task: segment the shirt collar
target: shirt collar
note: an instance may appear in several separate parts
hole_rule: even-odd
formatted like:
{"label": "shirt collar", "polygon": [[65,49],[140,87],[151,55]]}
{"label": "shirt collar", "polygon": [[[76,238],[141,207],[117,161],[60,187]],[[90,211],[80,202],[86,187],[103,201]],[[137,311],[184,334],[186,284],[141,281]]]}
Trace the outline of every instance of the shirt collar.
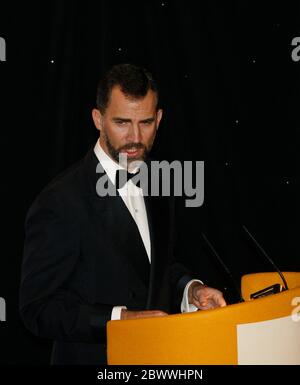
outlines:
{"label": "shirt collar", "polygon": [[[106,173],[110,179],[113,184],[115,184],[116,172],[117,170],[122,169],[126,169],[118,163],[113,160],[103,149],[100,144],[99,138],[94,147],[94,152]],[[135,172],[138,170],[138,166],[133,170],[130,172]]]}

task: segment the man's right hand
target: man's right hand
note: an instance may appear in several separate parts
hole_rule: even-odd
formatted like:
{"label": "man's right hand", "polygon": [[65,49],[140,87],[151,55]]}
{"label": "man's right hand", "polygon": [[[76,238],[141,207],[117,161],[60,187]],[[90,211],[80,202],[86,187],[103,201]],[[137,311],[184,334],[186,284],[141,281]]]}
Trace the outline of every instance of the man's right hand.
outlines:
{"label": "man's right hand", "polygon": [[169,314],[159,310],[135,311],[132,311],[124,309],[122,309],[121,314],[121,320],[136,319],[142,318],[157,317],[166,316]]}

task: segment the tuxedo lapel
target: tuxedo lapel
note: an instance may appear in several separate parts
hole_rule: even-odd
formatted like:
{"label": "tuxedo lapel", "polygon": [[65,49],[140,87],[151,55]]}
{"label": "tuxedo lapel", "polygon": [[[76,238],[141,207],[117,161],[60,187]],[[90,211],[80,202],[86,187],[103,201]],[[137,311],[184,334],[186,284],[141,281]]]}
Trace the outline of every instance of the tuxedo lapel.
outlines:
{"label": "tuxedo lapel", "polygon": [[[121,249],[123,255],[133,267],[136,272],[147,288],[149,287],[150,265],[145,247],[137,226],[132,216],[122,198],[116,189],[116,196],[106,196],[102,197],[97,194],[96,189],[96,184],[101,175],[105,173],[92,148],[87,154],[85,158],[85,170],[87,174],[89,182],[89,189],[88,198],[92,206],[96,225],[98,223],[100,228],[99,222],[105,223],[105,227],[109,232],[107,235],[112,243]],[[97,164],[102,173],[96,173]],[[108,177],[108,183],[111,183]]]}
{"label": "tuxedo lapel", "polygon": [[151,267],[149,287],[149,292],[147,304],[147,309],[151,309],[156,306],[156,299],[160,297],[160,291],[163,285],[164,274],[166,270],[166,264],[167,256],[169,253],[169,239],[168,237],[170,225],[170,210],[168,198],[159,196],[144,196],[144,199],[147,213],[151,244]]}

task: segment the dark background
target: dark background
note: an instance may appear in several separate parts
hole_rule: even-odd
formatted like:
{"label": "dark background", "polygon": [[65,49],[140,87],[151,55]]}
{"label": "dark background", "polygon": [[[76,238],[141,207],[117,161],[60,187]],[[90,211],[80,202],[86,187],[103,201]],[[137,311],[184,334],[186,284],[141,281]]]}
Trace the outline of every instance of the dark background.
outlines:
{"label": "dark background", "polygon": [[299,177],[298,158],[300,118],[300,62],[291,61],[292,39],[300,34],[300,6],[293,2],[231,1],[91,1],[76,2],[52,1],[34,3],[29,1],[16,3],[2,2],[0,8],[0,36],[6,39],[8,61],[0,63],[1,190],[2,196],[1,218],[2,226],[0,278],[0,296],[6,299],[8,321],[0,323],[0,363],[40,364],[49,362],[51,342],[34,337],[24,328],[18,313],[18,295],[24,235],[24,219],[29,206],[40,190],[58,173],[84,155],[97,139],[98,132],[93,126],[90,113],[95,103],[96,86],[99,78],[112,64],[130,62],[147,67],[159,80],[163,99],[164,115],[152,153],[158,159],[205,160],[205,197],[203,207],[185,208],[181,199],[178,203],[178,234],[177,254],[207,283],[225,291],[229,303],[235,301],[232,285],[222,268],[201,240],[200,234],[203,230],[232,272],[237,282],[244,273],[273,270],[240,229],[244,223],[283,271],[299,271]]}

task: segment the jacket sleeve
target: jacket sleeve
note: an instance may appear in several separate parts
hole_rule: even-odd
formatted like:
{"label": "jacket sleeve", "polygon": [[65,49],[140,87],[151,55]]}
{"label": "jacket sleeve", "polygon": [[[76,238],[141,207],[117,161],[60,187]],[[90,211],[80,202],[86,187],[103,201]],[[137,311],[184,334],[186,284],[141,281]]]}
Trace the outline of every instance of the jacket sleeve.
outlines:
{"label": "jacket sleeve", "polygon": [[79,241],[80,243],[79,224],[68,211],[62,201],[57,198],[53,192],[42,192],[29,209],[25,223],[25,238],[19,301],[19,308],[21,317],[26,327],[35,335],[60,341],[100,343],[106,343],[106,322],[110,319],[113,306],[106,304],[86,304],[68,284],[78,260],[80,252]]}
{"label": "jacket sleeve", "polygon": [[191,271],[183,262],[184,256],[179,254],[181,254],[182,247],[179,247],[178,243],[178,239],[180,239],[178,227],[176,223],[176,218],[182,218],[183,213],[178,211],[178,204],[176,204],[176,200],[173,196],[170,201],[170,215],[171,219],[170,224],[170,247],[171,259],[173,262],[170,269],[171,273],[171,285],[172,289],[171,310],[173,313],[177,313],[181,312],[181,303],[186,285],[192,280],[195,279],[201,280],[198,273]]}

